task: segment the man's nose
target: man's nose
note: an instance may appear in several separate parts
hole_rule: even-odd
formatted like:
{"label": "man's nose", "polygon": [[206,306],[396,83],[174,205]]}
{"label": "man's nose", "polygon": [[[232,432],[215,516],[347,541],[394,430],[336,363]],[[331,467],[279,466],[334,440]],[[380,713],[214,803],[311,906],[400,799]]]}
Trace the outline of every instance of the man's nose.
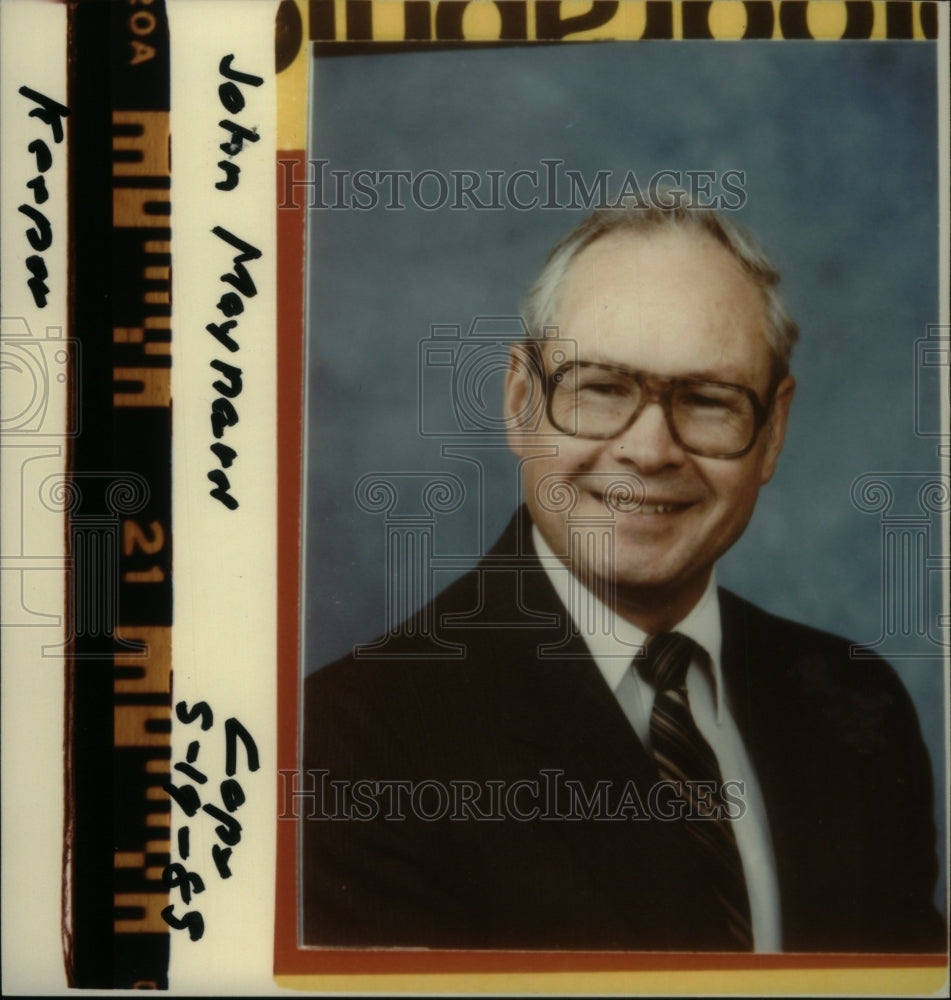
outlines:
{"label": "man's nose", "polygon": [[611,454],[617,461],[633,463],[640,472],[653,472],[668,466],[681,464],[686,454],[671,434],[662,405],[657,402],[648,402],[631,426],[611,440]]}

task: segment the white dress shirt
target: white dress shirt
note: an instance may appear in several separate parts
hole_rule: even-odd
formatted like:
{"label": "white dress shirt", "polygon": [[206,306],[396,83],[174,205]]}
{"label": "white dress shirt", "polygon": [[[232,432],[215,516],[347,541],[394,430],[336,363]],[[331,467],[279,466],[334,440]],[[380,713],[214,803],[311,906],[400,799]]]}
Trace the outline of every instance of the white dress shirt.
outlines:
{"label": "white dress shirt", "polygon": [[[756,952],[777,952],[781,950],[781,918],[778,882],[764,802],[754,769],[735,722],[722,681],[721,658],[722,633],[715,573],[711,573],[710,581],[698,603],[676,627],[676,631],[691,638],[708,653],[710,664],[709,671],[696,656],[688,668],[686,679],[689,704],[696,725],[716,756],[723,780],[742,783],[745,813],[732,822],[749,895],[754,946]],[[573,623],[644,747],[649,747],[650,718],[656,693],[631,665],[648,636],[638,627],[609,611],[555,556],[536,526],[532,526],[535,549],[558,596],[571,615]]]}

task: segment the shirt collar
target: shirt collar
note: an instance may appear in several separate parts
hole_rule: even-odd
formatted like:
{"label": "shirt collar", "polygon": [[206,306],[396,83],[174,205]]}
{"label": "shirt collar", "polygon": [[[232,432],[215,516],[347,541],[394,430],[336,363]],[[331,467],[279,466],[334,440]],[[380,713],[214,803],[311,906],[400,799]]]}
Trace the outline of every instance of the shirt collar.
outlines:
{"label": "shirt collar", "polygon": [[[591,655],[612,691],[616,692],[632,661],[648,637],[644,631],[612,612],[572,574],[546,543],[537,526],[533,525],[532,537],[537,555],[557,595],[568,611],[574,628],[584,640]],[[682,621],[676,625],[676,630],[692,639],[708,653],[718,721],[721,713],[723,689],[721,659],[722,633],[715,570],[712,570],[706,588],[698,602]]]}

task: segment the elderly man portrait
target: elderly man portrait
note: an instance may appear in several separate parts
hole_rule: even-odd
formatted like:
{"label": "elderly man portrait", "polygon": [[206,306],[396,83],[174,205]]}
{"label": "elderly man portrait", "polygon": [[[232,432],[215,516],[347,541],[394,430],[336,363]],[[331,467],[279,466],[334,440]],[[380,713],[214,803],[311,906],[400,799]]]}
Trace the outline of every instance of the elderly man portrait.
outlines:
{"label": "elderly man portrait", "polygon": [[[717,561],[741,538],[780,459],[796,388],[790,362],[798,331],[778,293],[779,276],[751,236],[723,214],[678,203],[600,208],[557,244],[525,301],[526,341],[513,345],[504,394],[508,444],[520,462],[523,504],[482,562],[405,622],[378,657],[350,655],[311,674],[305,685],[303,767],[323,793],[301,820],[303,942],[321,946],[595,950],[923,952],[944,948],[944,922],[932,903],[937,875],[930,762],[911,700],[890,665],[873,655],[855,656],[850,641],[768,613],[717,585]],[[432,635],[446,642],[445,656],[432,656]]]}

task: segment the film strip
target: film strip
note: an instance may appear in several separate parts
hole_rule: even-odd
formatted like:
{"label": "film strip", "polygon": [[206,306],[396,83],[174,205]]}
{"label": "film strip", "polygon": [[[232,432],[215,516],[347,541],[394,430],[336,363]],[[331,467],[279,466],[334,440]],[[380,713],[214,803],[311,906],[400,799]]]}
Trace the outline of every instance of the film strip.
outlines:
{"label": "film strip", "polygon": [[164,5],[79,3],[69,5],[69,100],[72,111],[70,173],[70,331],[82,347],[82,432],[72,444],[68,516],[69,616],[67,687],[65,934],[69,984],[86,988],[164,988],[168,986],[169,928],[161,916],[169,896],[162,877],[170,851],[170,800],[163,786],[168,783],[171,752],[171,298],[171,257],[169,139],[169,37]]}

